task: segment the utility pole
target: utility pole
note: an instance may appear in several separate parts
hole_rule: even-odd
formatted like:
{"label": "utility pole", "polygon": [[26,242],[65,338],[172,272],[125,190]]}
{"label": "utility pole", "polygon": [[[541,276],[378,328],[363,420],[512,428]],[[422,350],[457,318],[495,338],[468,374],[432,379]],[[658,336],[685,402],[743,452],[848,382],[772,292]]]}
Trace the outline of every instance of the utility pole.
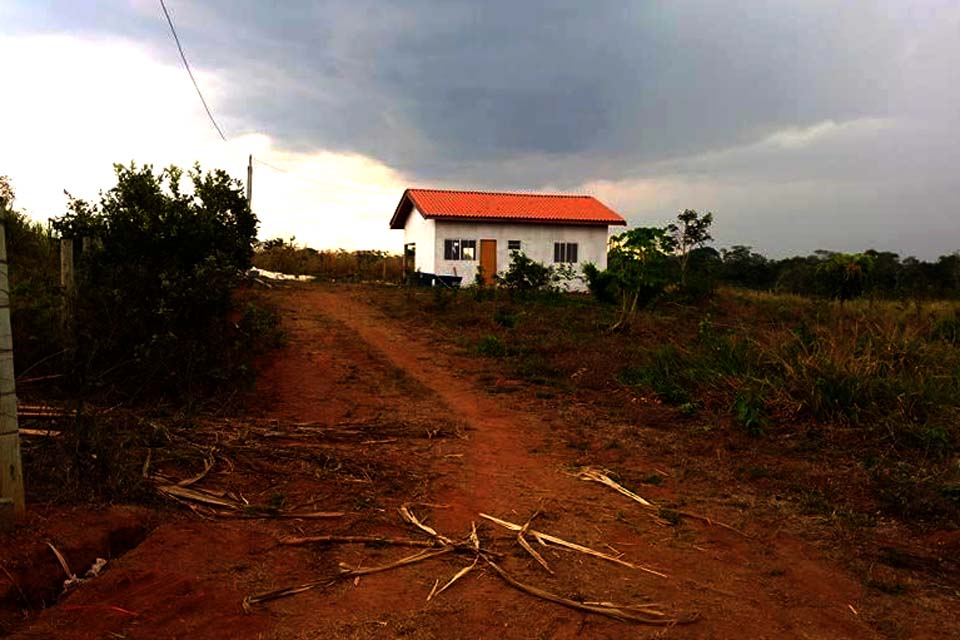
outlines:
{"label": "utility pole", "polygon": [[252,209],[252,187],[253,175],[252,154],[250,154],[248,158],[247,176],[246,191],[246,196],[248,201],[248,205]]}
{"label": "utility pole", "polygon": [[5,235],[7,203],[0,198],[0,527],[11,525],[13,521],[21,519],[25,516],[25,506],[17,414],[9,292],[10,290]]}

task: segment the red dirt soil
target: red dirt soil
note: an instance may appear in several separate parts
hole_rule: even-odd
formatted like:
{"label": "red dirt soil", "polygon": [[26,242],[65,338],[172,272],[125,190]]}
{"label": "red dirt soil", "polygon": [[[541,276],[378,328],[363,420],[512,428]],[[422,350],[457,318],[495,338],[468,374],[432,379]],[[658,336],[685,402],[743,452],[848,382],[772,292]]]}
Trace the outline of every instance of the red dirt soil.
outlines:
{"label": "red dirt soil", "polygon": [[[663,472],[665,482],[637,489],[645,498],[662,503],[684,502],[684,508],[736,526],[750,537],[688,518],[673,527],[612,489],[574,477],[571,455],[557,443],[553,411],[570,410],[589,419],[589,408],[549,405],[527,391],[493,396],[480,388],[478,367],[437,336],[422,335],[385,317],[351,289],[314,285],[278,290],[271,295],[283,310],[289,344],[267,363],[244,413],[207,427],[216,438],[239,438],[250,423],[276,425],[273,439],[225,456],[198,486],[232,491],[260,503],[282,496],[286,504],[347,512],[343,518],[316,520],[198,518],[185,510],[171,510],[140,546],[110,564],[104,575],[81,586],[56,606],[30,616],[15,638],[572,638],[670,637],[681,638],[800,638],[945,637],[932,616],[908,617],[915,609],[864,614],[862,582],[822,556],[805,541],[781,531],[774,519],[747,521],[707,487],[677,482],[670,460],[630,459],[630,469]],[[444,583],[469,561],[451,555],[257,605],[245,614],[240,606],[244,596],[336,575],[338,562],[353,567],[382,564],[410,554],[408,549],[354,545],[283,546],[276,540],[288,534],[355,534],[419,537],[397,517],[396,508],[407,503],[441,533],[460,539],[478,524],[481,539],[505,553],[501,563],[524,581],[570,598],[627,603],[650,599],[672,614],[698,614],[697,622],[665,628],[622,622],[545,602],[510,588],[490,568],[472,572],[434,600],[425,600],[437,580]],[[513,542],[511,534],[478,518],[481,511],[521,524],[540,509],[533,527],[669,574],[666,579],[571,552],[540,550],[557,575],[550,576]],[[297,423],[354,424],[370,435],[316,452],[291,430]],[[377,425],[405,424],[378,435]]]}

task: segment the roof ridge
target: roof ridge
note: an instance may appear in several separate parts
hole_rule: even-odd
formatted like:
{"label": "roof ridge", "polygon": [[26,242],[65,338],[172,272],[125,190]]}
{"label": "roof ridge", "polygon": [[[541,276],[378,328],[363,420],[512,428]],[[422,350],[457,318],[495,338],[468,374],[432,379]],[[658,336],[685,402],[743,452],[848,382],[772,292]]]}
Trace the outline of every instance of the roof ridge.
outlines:
{"label": "roof ridge", "polygon": [[441,193],[451,193],[481,195],[515,196],[524,197],[568,198],[586,198],[597,199],[592,194],[576,194],[521,192],[495,191],[465,190],[455,189],[443,189],[429,188],[411,187],[406,189],[408,191],[425,191]]}

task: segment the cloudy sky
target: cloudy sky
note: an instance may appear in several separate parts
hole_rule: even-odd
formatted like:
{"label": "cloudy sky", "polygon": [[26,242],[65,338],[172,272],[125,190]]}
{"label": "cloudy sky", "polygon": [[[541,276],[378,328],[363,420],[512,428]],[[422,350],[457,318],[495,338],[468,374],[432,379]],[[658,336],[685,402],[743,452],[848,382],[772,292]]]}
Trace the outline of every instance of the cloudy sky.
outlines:
{"label": "cloudy sky", "polygon": [[12,177],[20,207],[39,220],[64,212],[64,190],[88,198],[111,185],[113,161],[189,165],[196,160],[243,178],[248,153],[286,172],[255,165],[254,207],[261,219],[261,237],[290,236],[316,247],[399,249],[403,239],[386,224],[405,186],[592,193],[638,225],[663,224],[684,207],[715,211],[718,245],[748,244],[769,255],[877,248],[928,258],[960,249],[960,4],[955,0],[826,1],[480,0],[335,0],[316,2],[245,0],[166,0],[189,60],[227,142],[218,138],[183,68],[158,0],[4,0],[0,5],[0,173]]}

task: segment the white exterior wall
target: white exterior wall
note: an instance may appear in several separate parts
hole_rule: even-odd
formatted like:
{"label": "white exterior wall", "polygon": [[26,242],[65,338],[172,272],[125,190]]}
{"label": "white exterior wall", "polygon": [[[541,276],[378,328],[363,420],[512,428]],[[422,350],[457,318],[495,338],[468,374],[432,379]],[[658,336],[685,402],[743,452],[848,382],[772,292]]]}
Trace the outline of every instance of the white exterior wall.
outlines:
{"label": "white exterior wall", "polygon": [[[463,285],[473,284],[480,262],[480,239],[493,239],[497,241],[497,272],[504,272],[510,263],[509,240],[520,240],[522,252],[535,261],[548,266],[554,265],[554,242],[574,242],[578,244],[578,262],[574,265],[580,273],[584,264],[590,262],[602,270],[606,268],[607,258],[608,227],[604,226],[475,222],[465,222],[441,220],[435,221],[435,247],[432,259],[434,269],[421,269],[439,275],[455,275],[463,277]],[[476,261],[450,261],[444,259],[444,243],[446,239],[476,240]],[[568,282],[568,289],[581,291],[586,290],[586,284],[581,279]],[[421,248],[418,240],[417,259],[419,264]],[[413,211],[410,217],[420,217],[419,212]]]}
{"label": "white exterior wall", "polygon": [[405,243],[415,243],[415,269],[423,273],[436,273],[436,252],[435,248],[437,235],[436,230],[436,221],[432,219],[425,219],[416,207],[413,207],[406,220],[404,229]]}

